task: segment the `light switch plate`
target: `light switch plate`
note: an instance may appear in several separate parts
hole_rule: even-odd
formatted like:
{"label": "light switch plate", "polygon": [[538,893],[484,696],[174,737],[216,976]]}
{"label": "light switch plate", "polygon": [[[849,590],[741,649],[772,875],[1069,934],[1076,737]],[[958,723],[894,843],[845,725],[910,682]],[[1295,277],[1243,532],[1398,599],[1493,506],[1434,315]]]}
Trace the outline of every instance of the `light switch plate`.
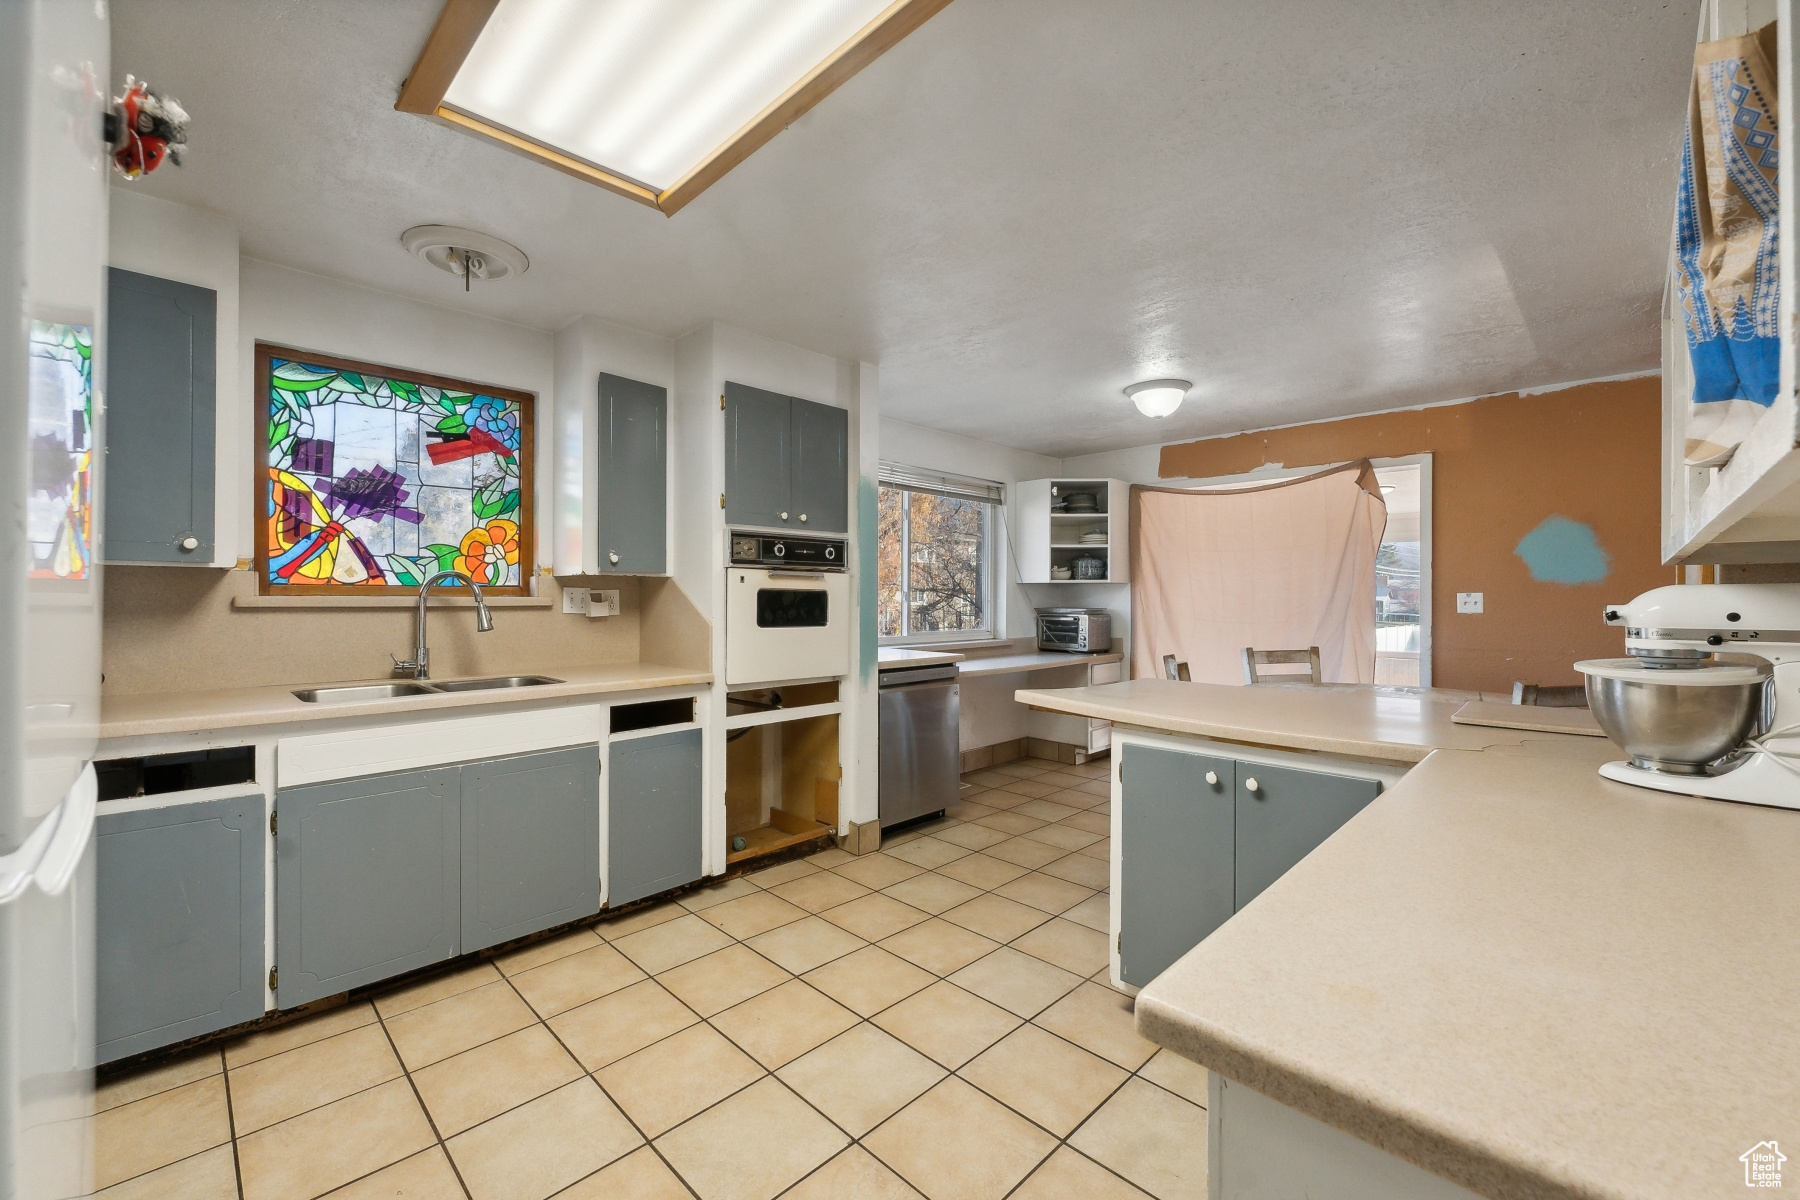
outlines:
{"label": "light switch plate", "polygon": [[1458,592],[1457,597],[1457,613],[1462,614],[1484,614],[1484,593],[1478,592]]}
{"label": "light switch plate", "polygon": [[588,613],[590,601],[590,589],[582,587],[562,587],[562,610],[563,614],[584,615]]}
{"label": "light switch plate", "polygon": [[587,610],[587,615],[592,618],[615,616],[619,615],[619,592],[615,590],[595,590],[590,593]]}

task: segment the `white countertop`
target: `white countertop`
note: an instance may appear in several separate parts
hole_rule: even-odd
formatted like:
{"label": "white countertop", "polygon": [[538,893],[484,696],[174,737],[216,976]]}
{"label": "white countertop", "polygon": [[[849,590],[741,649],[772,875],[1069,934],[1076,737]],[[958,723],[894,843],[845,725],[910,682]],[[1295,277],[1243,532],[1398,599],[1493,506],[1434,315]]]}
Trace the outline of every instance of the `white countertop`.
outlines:
{"label": "white countertop", "polygon": [[1086,664],[1120,662],[1124,655],[1119,652],[1095,654],[1043,651],[1037,652],[977,657],[966,657],[958,666],[959,674],[966,677],[1029,672]]}
{"label": "white countertop", "polygon": [[881,647],[878,653],[878,669],[889,669],[903,667],[923,667],[959,663],[966,657],[959,653],[942,650],[913,649],[900,647]]}
{"label": "white countertop", "polygon": [[[181,733],[433,711],[479,705],[491,705],[711,683],[711,673],[651,663],[623,663],[605,666],[516,672],[545,674],[565,681],[560,684],[395,698],[351,703],[305,703],[293,696],[293,689],[331,684],[305,684],[176,693],[152,693],[102,698],[101,739]],[[406,682],[391,678],[350,682]]]}
{"label": "white countertop", "polygon": [[1149,678],[1088,687],[1050,690],[1020,689],[1015,698],[1033,707],[1108,720],[1118,725],[1248,743],[1404,763],[1418,762],[1438,747],[1477,750],[1496,745],[1518,745],[1528,735],[1518,731],[1457,724],[1451,717],[1478,694],[1468,692],[1369,685],[1217,685]]}

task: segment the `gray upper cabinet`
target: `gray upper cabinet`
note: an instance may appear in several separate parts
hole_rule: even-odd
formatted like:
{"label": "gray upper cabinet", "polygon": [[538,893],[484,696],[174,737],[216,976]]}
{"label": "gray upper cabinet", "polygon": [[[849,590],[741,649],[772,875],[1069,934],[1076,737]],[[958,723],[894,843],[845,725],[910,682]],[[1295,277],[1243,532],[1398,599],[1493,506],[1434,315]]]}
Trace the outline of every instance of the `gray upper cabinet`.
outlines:
{"label": "gray upper cabinet", "polygon": [[109,1062],[257,1018],[264,1008],[264,798],[259,792],[238,796],[130,812],[101,812],[96,831],[97,1062]]}
{"label": "gray upper cabinet", "polygon": [[286,1009],[457,955],[460,938],[460,768],[444,767],[283,789],[277,794],[277,928],[278,1006]]}
{"label": "gray upper cabinet", "polygon": [[468,764],[461,770],[462,954],[597,913],[599,906],[599,747],[590,745]]}
{"label": "gray upper cabinet", "polygon": [[794,448],[794,466],[791,510],[794,520],[807,530],[842,534],[848,532],[848,410],[798,399],[793,402],[791,429]]}
{"label": "gray upper cabinet", "polygon": [[610,778],[608,787],[609,869],[608,907],[613,908],[699,879],[702,873],[702,731],[691,729],[614,741],[610,748]]}
{"label": "gray upper cabinet", "polygon": [[729,524],[832,534],[848,533],[848,415],[845,410],[734,383],[725,384],[726,513]]}
{"label": "gray upper cabinet", "polygon": [[792,442],[790,434],[791,398],[739,384],[725,384],[726,445],[726,521],[736,525],[783,527],[791,513]]}
{"label": "gray upper cabinet", "polygon": [[1124,746],[1120,768],[1129,799],[1121,812],[1121,937],[1119,947],[1122,980],[1137,987],[1148,983],[1230,917],[1235,909],[1234,879],[1235,825],[1233,802],[1235,763],[1231,760],[1184,753],[1138,744]]}
{"label": "gray upper cabinet", "polygon": [[599,375],[600,436],[598,482],[599,569],[601,573],[636,574],[662,574],[667,572],[667,394],[664,388],[607,374]]}
{"label": "gray upper cabinet", "polygon": [[214,559],[214,499],[216,291],[113,268],[109,277],[104,550],[107,562],[211,564]]}
{"label": "gray upper cabinet", "polygon": [[1237,859],[1235,877],[1236,907],[1242,908],[1320,844],[1379,794],[1380,784],[1376,781],[1313,771],[1244,762],[1238,765],[1235,801],[1237,841]]}

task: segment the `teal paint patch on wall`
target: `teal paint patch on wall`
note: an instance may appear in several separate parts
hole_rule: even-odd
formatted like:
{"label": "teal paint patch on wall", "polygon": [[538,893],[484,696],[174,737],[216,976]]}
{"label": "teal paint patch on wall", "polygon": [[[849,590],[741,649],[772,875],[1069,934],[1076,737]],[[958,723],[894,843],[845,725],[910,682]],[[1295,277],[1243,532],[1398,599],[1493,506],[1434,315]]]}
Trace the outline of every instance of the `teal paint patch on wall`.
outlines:
{"label": "teal paint patch on wall", "polygon": [[1594,531],[1589,525],[1558,515],[1551,515],[1519,540],[1514,552],[1525,562],[1534,581],[1570,585],[1598,583],[1608,577],[1611,566],[1611,556],[1599,543]]}
{"label": "teal paint patch on wall", "polygon": [[859,584],[861,617],[858,634],[859,656],[859,673],[865,684],[874,678],[878,668],[879,643],[878,630],[878,520],[879,490],[877,479],[865,476],[859,478],[859,500],[857,514],[858,561],[861,566]]}

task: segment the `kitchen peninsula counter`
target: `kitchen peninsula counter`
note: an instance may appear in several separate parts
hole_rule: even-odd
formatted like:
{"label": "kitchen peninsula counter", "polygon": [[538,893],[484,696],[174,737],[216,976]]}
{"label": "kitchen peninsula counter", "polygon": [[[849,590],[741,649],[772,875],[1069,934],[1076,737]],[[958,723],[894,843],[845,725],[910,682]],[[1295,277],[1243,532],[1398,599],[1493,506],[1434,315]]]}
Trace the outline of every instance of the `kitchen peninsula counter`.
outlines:
{"label": "kitchen peninsula counter", "polygon": [[1018,694],[1023,702],[1165,733],[1376,757],[1417,754],[1421,762],[1137,995],[1139,1032],[1254,1092],[1479,1195],[1504,1198],[1699,1197],[1742,1194],[1745,1153],[1765,1140],[1800,1147],[1800,956],[1792,952],[1800,914],[1800,813],[1672,795],[1604,780],[1595,769],[1621,753],[1603,739],[1451,725],[1455,704],[1421,695],[1410,711],[1375,688],[1269,689],[1140,681],[1104,687]]}

